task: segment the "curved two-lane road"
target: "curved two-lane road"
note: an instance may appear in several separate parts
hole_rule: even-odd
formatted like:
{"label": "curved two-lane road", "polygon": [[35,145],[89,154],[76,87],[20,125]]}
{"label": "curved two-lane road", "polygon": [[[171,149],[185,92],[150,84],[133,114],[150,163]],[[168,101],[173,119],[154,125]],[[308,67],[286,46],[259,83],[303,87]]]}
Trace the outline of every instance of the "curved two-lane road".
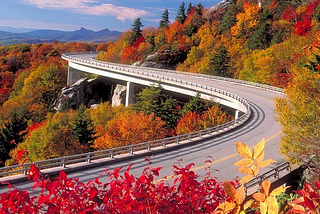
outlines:
{"label": "curved two-lane road", "polygon": [[[281,132],[281,128],[275,119],[275,114],[274,97],[283,96],[277,93],[252,87],[209,79],[192,77],[179,74],[169,73],[163,73],[159,72],[159,75],[168,76],[209,86],[228,91],[241,97],[246,99],[251,106],[252,114],[248,122],[234,130],[215,137],[207,139],[199,143],[193,145],[182,147],[163,153],[157,153],[150,158],[153,167],[161,166],[162,168],[160,177],[165,176],[170,176],[172,173],[172,165],[177,163],[179,159],[183,159],[182,164],[195,163],[194,171],[202,177],[206,174],[205,168],[208,166],[204,163],[210,156],[213,160],[212,168],[219,170],[212,173],[220,180],[229,180],[242,175],[237,170],[233,163],[240,159],[236,151],[236,142],[243,142],[251,146],[254,145],[264,138],[266,139],[265,159],[272,158],[278,162],[263,170],[265,171],[278,165],[284,161],[282,156],[280,156],[278,151]],[[122,166],[128,166],[131,162],[135,165],[130,169],[133,174],[137,175],[141,174],[142,169],[148,164],[144,161],[145,157],[140,157],[129,160],[111,164],[100,167],[91,168],[76,172],[68,173],[68,177],[79,178],[81,182],[86,182],[100,175],[106,168],[113,169]],[[91,60],[92,55],[75,55],[71,57],[78,57],[84,60]],[[15,185],[24,189],[28,189],[32,185],[26,182]],[[0,192],[6,191],[4,187],[1,187]]]}

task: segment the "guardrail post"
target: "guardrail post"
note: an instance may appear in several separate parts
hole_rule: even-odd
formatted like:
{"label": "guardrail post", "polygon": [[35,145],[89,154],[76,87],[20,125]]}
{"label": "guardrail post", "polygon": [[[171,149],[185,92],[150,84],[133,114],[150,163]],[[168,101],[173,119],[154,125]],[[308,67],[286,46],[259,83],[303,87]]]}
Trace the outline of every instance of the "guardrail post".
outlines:
{"label": "guardrail post", "polygon": [[149,141],[147,144],[147,150],[151,150]]}
{"label": "guardrail post", "polygon": [[129,153],[132,154],[133,154],[133,146],[130,146]]}
{"label": "guardrail post", "polygon": [[177,135],[175,138],[177,144],[179,144],[179,139]]}
{"label": "guardrail post", "polygon": [[87,158],[86,162],[89,163],[91,163],[91,153],[89,152],[86,157]]}
{"label": "guardrail post", "polygon": [[279,172],[278,167],[275,168],[275,173],[274,177],[278,179],[279,179],[280,175],[280,170]]}
{"label": "guardrail post", "polygon": [[27,168],[25,164],[23,164],[23,174],[26,175],[27,175]]}
{"label": "guardrail post", "polygon": [[163,141],[162,144],[163,147],[166,147],[166,141]]}
{"label": "guardrail post", "polygon": [[110,155],[111,158],[114,158],[114,149],[112,149]]}
{"label": "guardrail post", "polygon": [[64,157],[61,161],[62,164],[61,165],[64,169],[66,166],[65,162],[65,158]]}
{"label": "guardrail post", "polygon": [[199,133],[199,137],[202,138],[202,129]]}

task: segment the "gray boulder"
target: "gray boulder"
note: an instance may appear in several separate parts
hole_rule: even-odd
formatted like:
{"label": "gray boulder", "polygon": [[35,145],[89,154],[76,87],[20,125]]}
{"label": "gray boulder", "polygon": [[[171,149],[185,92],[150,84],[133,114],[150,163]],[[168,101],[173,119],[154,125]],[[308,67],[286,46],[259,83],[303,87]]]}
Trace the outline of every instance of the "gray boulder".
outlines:
{"label": "gray boulder", "polygon": [[113,84],[109,83],[106,79],[100,78],[99,77],[94,79],[82,78],[72,85],[68,87],[63,88],[57,98],[54,104],[54,109],[58,111],[73,108],[71,109],[76,109],[82,104],[88,107],[92,105],[97,104],[103,101],[111,101]]}

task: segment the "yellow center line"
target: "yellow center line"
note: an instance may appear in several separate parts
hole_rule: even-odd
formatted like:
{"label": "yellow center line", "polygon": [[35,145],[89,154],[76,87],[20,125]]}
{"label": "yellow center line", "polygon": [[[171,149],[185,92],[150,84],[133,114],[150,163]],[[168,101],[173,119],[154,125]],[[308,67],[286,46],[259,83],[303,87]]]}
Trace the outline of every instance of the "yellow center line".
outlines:
{"label": "yellow center line", "polygon": [[[192,171],[196,171],[213,165],[224,161],[232,158],[238,156],[238,153],[234,153],[232,154],[231,154],[222,158],[216,160],[210,163],[206,163],[202,165],[196,167],[192,167],[191,169]],[[265,144],[266,143],[270,141],[278,136],[283,132],[281,130],[279,131],[265,140]],[[175,175],[171,175],[154,181],[155,184],[160,182],[163,181],[169,180],[173,178],[174,176]],[[254,145],[250,147],[251,149],[254,148]]]}
{"label": "yellow center line", "polygon": [[[237,156],[238,154],[239,153],[234,153],[216,160],[210,163],[206,163],[202,165],[196,167],[192,167],[191,169],[192,171],[196,171],[213,165],[219,163]],[[234,91],[237,91],[248,95],[257,97],[272,103],[274,103],[274,100],[271,100],[261,96],[247,92],[242,91],[237,89],[234,89]],[[283,132],[280,130],[275,134],[265,140],[265,144],[266,143],[270,141],[281,134]],[[173,178],[174,176],[175,175],[171,175],[154,181],[154,183],[160,183],[158,182],[169,180]],[[249,147],[251,148],[251,149],[255,147],[253,146]]]}

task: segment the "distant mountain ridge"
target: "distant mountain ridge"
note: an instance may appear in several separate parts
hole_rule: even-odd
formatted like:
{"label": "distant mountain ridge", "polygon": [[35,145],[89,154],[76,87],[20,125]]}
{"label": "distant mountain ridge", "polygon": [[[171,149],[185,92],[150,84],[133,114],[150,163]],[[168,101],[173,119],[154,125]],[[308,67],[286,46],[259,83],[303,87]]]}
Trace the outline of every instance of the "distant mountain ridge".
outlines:
{"label": "distant mountain ridge", "polygon": [[3,31],[0,30],[0,45],[6,45],[18,43],[37,43],[57,41],[64,42],[70,42],[72,41],[77,42],[81,42],[100,43],[108,41],[116,41],[122,34],[122,32],[116,31],[111,31],[107,28],[99,31],[94,31],[86,29],[82,27],[78,30],[72,31],[47,30],[32,30],[29,32],[18,33]]}

